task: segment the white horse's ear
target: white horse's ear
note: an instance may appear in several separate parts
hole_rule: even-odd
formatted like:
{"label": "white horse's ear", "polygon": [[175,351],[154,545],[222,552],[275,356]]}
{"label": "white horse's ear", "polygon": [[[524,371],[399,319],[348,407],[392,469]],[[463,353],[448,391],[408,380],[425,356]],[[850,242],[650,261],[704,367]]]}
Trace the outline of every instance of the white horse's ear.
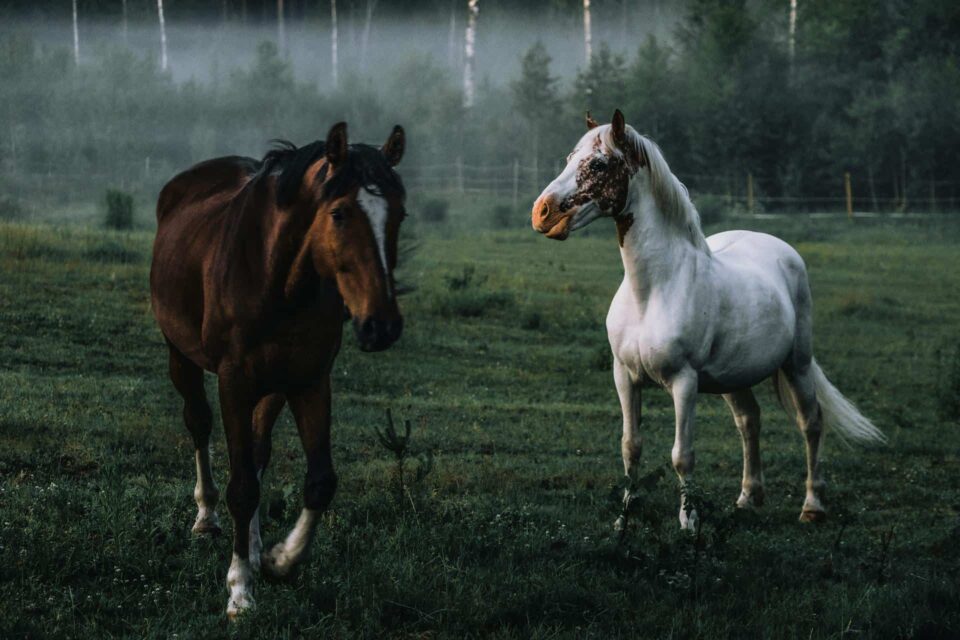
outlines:
{"label": "white horse's ear", "polygon": [[625,147],[626,140],[625,121],[623,114],[619,109],[616,109],[611,122],[611,127],[614,140],[618,146],[622,149]]}
{"label": "white horse's ear", "polygon": [[599,124],[591,115],[590,111],[587,111],[585,115],[585,122],[588,130],[596,128]]}

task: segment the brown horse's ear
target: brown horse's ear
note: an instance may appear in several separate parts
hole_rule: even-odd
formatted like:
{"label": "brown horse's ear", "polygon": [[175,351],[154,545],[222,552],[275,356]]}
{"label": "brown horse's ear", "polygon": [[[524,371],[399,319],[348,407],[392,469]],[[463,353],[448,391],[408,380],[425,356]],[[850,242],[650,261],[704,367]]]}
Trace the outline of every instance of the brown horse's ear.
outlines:
{"label": "brown horse's ear", "polygon": [[396,166],[401,160],[403,156],[405,148],[405,133],[403,128],[399,125],[395,125],[388,139],[381,149],[381,150],[390,166]]}
{"label": "brown horse's ear", "polygon": [[614,114],[611,122],[611,126],[614,142],[622,149],[626,148],[626,141],[625,120],[621,111],[617,109]]}
{"label": "brown horse's ear", "polygon": [[344,122],[338,122],[329,130],[325,144],[325,154],[328,161],[331,165],[336,166],[346,160],[348,146],[347,143],[347,124]]}
{"label": "brown horse's ear", "polygon": [[591,115],[590,111],[586,111],[585,117],[585,121],[587,129],[590,130],[600,125]]}

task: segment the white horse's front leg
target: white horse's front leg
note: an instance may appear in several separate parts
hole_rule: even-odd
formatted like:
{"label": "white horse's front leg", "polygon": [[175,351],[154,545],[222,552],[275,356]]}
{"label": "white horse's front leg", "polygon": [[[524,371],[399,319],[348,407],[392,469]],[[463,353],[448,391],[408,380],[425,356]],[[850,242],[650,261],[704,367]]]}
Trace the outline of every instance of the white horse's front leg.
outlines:
{"label": "white horse's front leg", "polygon": [[[698,390],[698,375],[692,368],[686,368],[677,374],[670,382],[669,387],[674,403],[676,423],[676,432],[675,441],[672,451],[672,463],[679,477],[682,488],[692,479],[695,463],[693,444],[695,417],[695,408]],[[697,511],[687,504],[687,497],[682,494],[679,515],[680,524],[682,529],[692,530],[696,528]]]}
{"label": "white horse's front leg", "polygon": [[640,381],[634,378],[626,366],[615,357],[613,366],[614,378],[621,405],[623,418],[623,430],[621,446],[624,470],[628,483],[623,495],[624,509],[622,513],[615,522],[614,528],[619,531],[625,527],[629,504],[634,496],[633,490],[639,477],[639,461],[642,451],[642,438],[639,432],[641,417],[641,388]]}

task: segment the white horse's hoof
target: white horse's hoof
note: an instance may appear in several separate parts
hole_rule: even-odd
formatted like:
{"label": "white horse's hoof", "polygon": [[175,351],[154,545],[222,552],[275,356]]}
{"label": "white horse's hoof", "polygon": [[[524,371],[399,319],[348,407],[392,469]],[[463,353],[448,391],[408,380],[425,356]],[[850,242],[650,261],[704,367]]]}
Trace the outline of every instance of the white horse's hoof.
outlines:
{"label": "white horse's hoof", "polygon": [[697,514],[695,510],[691,510],[688,516],[686,509],[681,509],[679,515],[680,529],[692,532],[696,530]]}
{"label": "white horse's hoof", "polygon": [[626,526],[627,520],[624,515],[620,515],[616,520],[613,525],[614,531],[620,532],[624,530]]}
{"label": "white horse's hoof", "polygon": [[764,495],[762,491],[755,491],[754,493],[748,494],[742,491],[736,502],[736,507],[742,509],[754,509],[762,506],[764,502]]}

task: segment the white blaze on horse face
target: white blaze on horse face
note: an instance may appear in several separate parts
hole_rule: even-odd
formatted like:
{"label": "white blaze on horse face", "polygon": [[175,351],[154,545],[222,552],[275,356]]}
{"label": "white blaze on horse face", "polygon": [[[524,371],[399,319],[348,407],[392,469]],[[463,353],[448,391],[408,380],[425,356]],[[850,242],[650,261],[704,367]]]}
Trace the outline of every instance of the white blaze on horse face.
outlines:
{"label": "white blaze on horse face", "polygon": [[361,188],[357,197],[357,202],[366,214],[375,238],[385,277],[388,297],[393,297],[393,293],[386,253],[386,229],[388,214],[388,206],[385,198],[373,194],[366,188]]}

